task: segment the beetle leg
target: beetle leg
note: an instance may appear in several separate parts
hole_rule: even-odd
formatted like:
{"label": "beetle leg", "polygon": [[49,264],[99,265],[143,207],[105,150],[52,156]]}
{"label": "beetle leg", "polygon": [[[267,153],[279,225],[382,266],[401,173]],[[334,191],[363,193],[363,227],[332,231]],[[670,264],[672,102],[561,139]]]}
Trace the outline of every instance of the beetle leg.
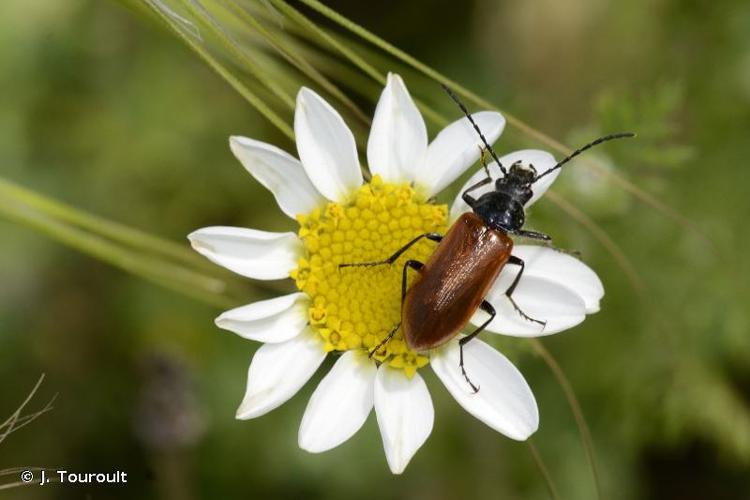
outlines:
{"label": "beetle leg", "polygon": [[389,333],[382,341],[369,352],[368,357],[371,358],[379,350],[393,338],[395,334],[398,330],[401,325],[400,321]]}
{"label": "beetle leg", "polygon": [[578,257],[582,254],[577,250],[566,250],[555,246],[551,243],[552,239],[550,236],[540,232],[527,230],[516,230],[512,234],[522,237],[543,241],[544,246],[553,250],[570,255]]}
{"label": "beetle leg", "polygon": [[548,242],[553,239],[548,235],[537,231],[523,230],[517,230],[512,232],[513,236],[514,235],[531,239],[540,240]]}
{"label": "beetle leg", "polygon": [[554,246],[549,240],[542,245],[553,250],[557,252],[579,258],[581,257],[581,252],[578,250],[569,250],[561,248]]}
{"label": "beetle leg", "polygon": [[476,199],[468,194],[468,193],[481,187],[492,182],[492,178],[488,175],[486,178],[480,181],[466,189],[462,194],[462,198],[472,209],[476,203]]}
{"label": "beetle leg", "polygon": [[486,156],[488,153],[488,149],[481,146],[479,146],[480,154],[480,161],[487,176],[489,178],[491,177],[489,169],[489,167],[486,160]]}
{"label": "beetle leg", "polygon": [[510,264],[518,265],[522,267],[505,293],[506,296],[510,301],[516,311],[525,319],[539,324],[546,327],[546,321],[542,321],[532,318],[524,313],[516,303],[512,297],[512,293],[513,293],[520,280],[525,268],[525,264],[523,260],[515,256],[510,255],[508,262]]}
{"label": "beetle leg", "polygon": [[424,267],[424,263],[414,260],[409,260],[405,262],[403,267],[402,278],[402,287],[401,302],[402,308],[405,299],[407,288],[407,272],[409,268],[419,271]]}
{"label": "beetle leg", "polygon": [[[407,272],[409,268],[419,271],[424,267],[424,263],[414,260],[408,260],[404,265],[402,275],[402,293],[401,302],[402,306],[405,299],[407,284]],[[370,358],[381,348],[391,340],[400,327],[401,323],[399,322],[379,344],[368,353]]]}
{"label": "beetle leg", "polygon": [[487,163],[485,158],[488,150],[480,146],[480,161],[482,165],[487,177],[484,179],[466,189],[462,194],[462,199],[472,208],[474,207],[476,200],[474,197],[468,195],[468,193],[493,181],[490,174],[489,167]]}
{"label": "beetle leg", "polygon": [[490,315],[489,319],[487,320],[478,327],[470,334],[464,337],[459,340],[460,355],[459,366],[464,377],[475,393],[479,392],[479,387],[472,383],[467,374],[464,365],[463,346],[483,331],[486,327],[496,316],[496,312],[493,306],[487,301],[484,299],[479,307]]}
{"label": "beetle leg", "polygon": [[412,246],[423,238],[426,238],[432,241],[439,242],[443,239],[443,235],[436,233],[424,233],[411,240],[392,255],[386,259],[379,261],[356,263],[345,263],[339,264],[338,268],[364,266],[368,267],[387,264],[392,264],[405,252]]}

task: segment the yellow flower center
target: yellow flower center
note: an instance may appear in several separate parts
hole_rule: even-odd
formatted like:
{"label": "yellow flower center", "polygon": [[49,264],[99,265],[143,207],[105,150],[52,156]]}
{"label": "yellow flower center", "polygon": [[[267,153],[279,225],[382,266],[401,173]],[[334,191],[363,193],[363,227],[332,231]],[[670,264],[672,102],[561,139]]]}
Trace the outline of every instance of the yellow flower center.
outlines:
{"label": "yellow flower center", "polygon": [[[326,351],[343,351],[355,349],[372,351],[400,321],[402,269],[406,260],[415,259],[424,262],[435,249],[435,242],[423,240],[413,246],[391,265],[339,268],[339,264],[379,261],[387,258],[418,235],[429,232],[444,232],[447,225],[447,206],[434,204],[407,184],[384,183],[378,175],[358,189],[346,203],[328,203],[326,207],[297,217],[300,226],[299,235],[304,243],[305,254],[291,274],[298,288],[312,298],[308,316],[311,327],[324,341]],[[379,349],[374,358],[395,368],[402,369],[410,378],[420,368],[428,364],[429,359],[408,349],[399,330],[392,340]]]}

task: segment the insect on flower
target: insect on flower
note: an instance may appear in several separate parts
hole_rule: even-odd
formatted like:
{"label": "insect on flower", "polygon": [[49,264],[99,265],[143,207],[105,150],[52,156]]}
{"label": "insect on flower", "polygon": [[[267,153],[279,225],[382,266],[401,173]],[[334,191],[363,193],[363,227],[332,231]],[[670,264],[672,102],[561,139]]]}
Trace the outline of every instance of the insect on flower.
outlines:
{"label": "insect on flower", "polygon": [[[247,339],[262,342],[250,361],[244,398],[237,411],[238,420],[263,416],[294,396],[331,353],[335,361],[310,398],[299,429],[298,444],[303,449],[316,454],[333,448],[353,437],[374,410],[391,472],[401,473],[432,431],[434,416],[431,394],[419,372],[429,365],[453,397],[469,413],[511,439],[526,440],[539,426],[537,402],[522,375],[505,356],[478,338],[461,348],[458,335],[433,350],[414,351],[401,331],[388,335],[402,318],[400,290],[407,259],[429,263],[436,245],[420,237],[388,266],[339,268],[341,264],[376,261],[392,254],[422,234],[443,233],[471,207],[459,196],[451,207],[434,202],[434,197],[480,159],[480,152],[499,137],[506,123],[501,113],[481,111],[447,125],[430,143],[425,123],[400,76],[391,73],[377,105],[367,145],[367,163],[373,178],[364,181],[353,134],[333,107],[311,89],[303,88],[298,92],[294,126],[299,160],[277,147],[245,137],[231,137],[231,150],[253,177],[272,192],[280,209],[296,223],[296,232],[277,233],[226,226],[205,227],[188,235],[193,248],[214,262],[245,277],[261,280],[293,279],[296,292],[234,308],[218,316],[216,324]],[[570,329],[598,310],[604,289],[596,273],[575,257],[541,246],[515,245],[512,253],[526,263],[521,277],[504,265],[488,292],[480,294],[498,313],[489,323],[481,308],[469,321],[489,332],[522,337],[549,335]],[[551,153],[524,149],[499,158],[499,163],[515,166],[508,174],[530,163],[543,172],[557,164]],[[535,182],[532,198],[521,204],[527,207],[550,186],[558,170]],[[480,391],[473,393],[458,366],[461,352]],[[512,301],[530,317],[546,321],[545,328],[517,314],[505,291],[516,280]],[[470,193],[480,192],[489,186],[482,184]],[[484,133],[481,141],[471,123]],[[481,178],[469,179],[474,186]]]}
{"label": "insect on flower", "polygon": [[[525,164],[520,160],[513,163],[508,170],[500,161],[479,127],[461,101],[447,86],[443,87],[459,106],[503,174],[494,184],[494,189],[475,199],[470,193],[493,182],[483,154],[481,158],[486,177],[462,191],[461,198],[474,211],[465,213],[452,225],[446,235],[432,232],[418,235],[384,260],[359,263],[342,263],[339,267],[369,267],[392,264],[412,246],[424,238],[440,244],[426,263],[409,258],[403,265],[401,291],[402,319],[370,353],[374,354],[392,339],[399,328],[403,328],[403,335],[408,347],[416,352],[424,352],[439,347],[460,333],[479,307],[490,317],[468,335],[459,340],[459,366],[464,377],[475,393],[479,390],[466,373],[463,353],[464,345],[481,333],[497,316],[494,306],[484,298],[507,263],[521,267],[512,282],[505,291],[505,296],[518,314],[526,320],[544,326],[547,322],[527,316],[511,297],[523,274],[525,263],[520,257],[512,255],[513,241],[508,234],[548,242],[552,239],[543,233],[523,229],[525,218],[524,204],[532,198],[534,184],[589,148],[610,140],[633,137],[634,133],[616,133],[599,138],[580,148],[542,173],[538,173],[532,164]],[[407,288],[409,268],[419,272],[419,277]]]}

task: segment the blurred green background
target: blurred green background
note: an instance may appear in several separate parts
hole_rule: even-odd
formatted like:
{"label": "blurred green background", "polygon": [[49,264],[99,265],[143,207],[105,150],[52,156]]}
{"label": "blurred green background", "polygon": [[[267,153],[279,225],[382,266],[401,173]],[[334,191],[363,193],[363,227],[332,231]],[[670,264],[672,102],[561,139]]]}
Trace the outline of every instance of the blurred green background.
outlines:
{"label": "blurred green background", "polygon": [[[554,191],[589,216],[633,264],[637,276],[630,276],[587,227],[547,200],[537,204],[530,225],[553,235],[561,246],[578,250],[603,279],[607,293],[600,312],[572,331],[544,340],[569,377],[591,428],[604,499],[750,499],[750,349],[748,269],[750,186],[747,173],[750,141],[750,3],[743,0],[708,2],[668,0],[495,2],[491,1],[338,2],[326,4],[556,139],[575,145],[610,131],[635,130],[640,138],[606,146],[590,156],[678,211],[694,228],[661,213],[597,171],[580,163],[565,170]],[[33,486],[0,492],[10,498],[305,498],[358,499],[549,498],[526,445],[502,437],[463,412],[431,374],[424,371],[436,406],[435,431],[400,478],[389,474],[373,415],[353,440],[323,455],[310,455],[297,448],[297,428],[314,382],[283,407],[255,421],[237,422],[233,415],[244,391],[248,363],[257,345],[213,327],[217,309],[131,275],[0,216],[0,421],[15,411],[42,371],[48,375],[28,411],[58,394],[53,410],[0,442],[0,469],[28,465],[83,471],[126,470],[130,483],[112,487]],[[294,150],[294,146],[146,10],[102,0],[4,0],[0,5],[0,176],[81,209],[186,244],[185,235],[202,226],[220,224],[275,230],[292,229],[269,195],[240,166],[228,149],[227,136],[240,133]],[[521,368],[539,400],[542,426],[534,438],[563,499],[596,498],[591,474],[568,403],[551,372],[523,340],[494,340]],[[360,91],[345,59],[320,65],[371,116],[379,86],[369,81]],[[451,120],[460,116],[436,83],[405,73],[406,83]],[[498,151],[545,146],[510,126],[497,144]],[[240,283],[233,288],[248,302],[275,293]],[[291,27],[268,4],[269,25],[281,31]],[[316,22],[343,36],[331,23],[303,8]],[[294,93],[297,86],[285,79],[278,84]],[[388,60],[371,59],[385,72]]]}

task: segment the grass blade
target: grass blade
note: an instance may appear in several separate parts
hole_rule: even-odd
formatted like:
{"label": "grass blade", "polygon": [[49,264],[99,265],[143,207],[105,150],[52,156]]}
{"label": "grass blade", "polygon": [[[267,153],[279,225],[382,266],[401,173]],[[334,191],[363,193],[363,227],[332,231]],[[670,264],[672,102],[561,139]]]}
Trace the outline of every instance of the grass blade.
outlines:
{"label": "grass blade", "polygon": [[33,228],[50,237],[82,252],[150,281],[194,297],[219,307],[229,307],[237,304],[233,301],[222,295],[226,288],[225,282],[162,259],[129,250],[96,235],[91,234],[37,212],[28,206],[3,204],[0,208],[0,216]]}
{"label": "grass blade", "polygon": [[596,498],[601,499],[602,497],[600,482],[591,433],[580,405],[571,384],[560,366],[554,357],[546,348],[539,339],[531,338],[530,342],[535,351],[543,360],[552,372],[556,380],[562,389],[566,399],[572,411],[592,474],[594,484],[596,491]]}
{"label": "grass blade", "polygon": [[241,82],[227,67],[222,64],[204,47],[198,43],[195,39],[184,32],[168,13],[163,11],[159,4],[153,0],[143,0],[160,19],[210,67],[223,78],[252,106],[274,125],[278,130],[291,140],[295,140],[292,128],[257,95],[246,85]]}
{"label": "grass blade", "polygon": [[370,118],[342,91],[304,58],[297,54],[294,48],[287,41],[273,33],[261,23],[247,10],[241,7],[233,0],[221,0],[224,4],[242,20],[250,26],[273,48],[294,67],[330,94],[350,110],[365,125],[369,126]]}
{"label": "grass blade", "polygon": [[4,200],[22,204],[32,208],[52,218],[68,223],[136,249],[152,253],[194,266],[209,267],[204,260],[185,246],[173,242],[98,216],[90,214],[1,178],[0,179],[0,195]]}
{"label": "grass blade", "polygon": [[530,437],[526,442],[533,459],[543,478],[550,495],[553,500],[561,500],[553,481],[552,477],[532,439]]}

